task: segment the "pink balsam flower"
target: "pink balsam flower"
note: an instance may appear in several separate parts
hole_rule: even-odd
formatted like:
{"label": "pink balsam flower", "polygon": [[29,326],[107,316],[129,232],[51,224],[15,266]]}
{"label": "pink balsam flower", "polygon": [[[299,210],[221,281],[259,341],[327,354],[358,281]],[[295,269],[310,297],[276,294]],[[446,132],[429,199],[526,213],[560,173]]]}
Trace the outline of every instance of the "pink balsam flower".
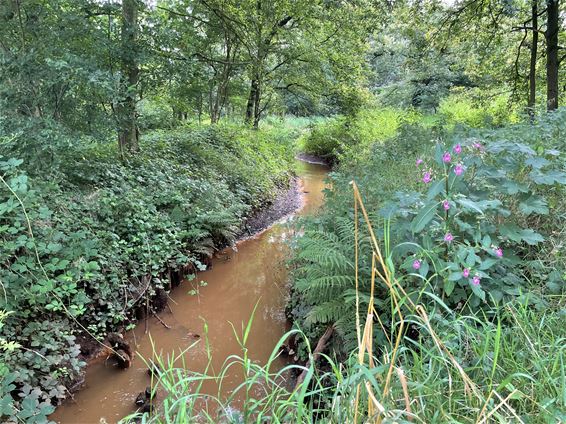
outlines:
{"label": "pink balsam flower", "polygon": [[455,146],[454,146],[453,150],[456,154],[460,154],[462,151],[461,143],[460,145],[459,143]]}
{"label": "pink balsam flower", "polygon": [[443,202],[443,206],[444,210],[448,211],[449,210],[451,206],[450,207],[450,202],[448,200],[444,200]]}
{"label": "pink balsam flower", "polygon": [[464,268],[466,269],[463,269],[462,274],[464,278],[468,278],[470,274],[470,270],[468,268]]}
{"label": "pink balsam flower", "polygon": [[503,252],[502,248],[498,247],[496,247],[495,249],[494,247],[494,252],[498,258],[502,258],[503,256]]}
{"label": "pink balsam flower", "polygon": [[472,278],[472,284],[476,286],[479,286],[480,284],[480,277],[476,275]]}
{"label": "pink balsam flower", "polygon": [[425,172],[422,178],[422,181],[425,183],[430,183],[432,179],[431,173],[429,172]]}
{"label": "pink balsam flower", "polygon": [[423,160],[419,158],[419,159],[416,160],[416,165],[417,167],[424,162],[423,161]]}
{"label": "pink balsam flower", "polygon": [[463,166],[460,164],[456,164],[454,168],[454,173],[458,176],[462,175],[464,170]]}
{"label": "pink balsam flower", "polygon": [[442,157],[443,162],[445,163],[449,163],[451,160],[451,156],[449,152],[445,152]]}
{"label": "pink balsam flower", "polygon": [[413,269],[417,270],[420,269],[421,265],[421,261],[417,259],[418,260],[414,260],[412,265]]}
{"label": "pink balsam flower", "polygon": [[449,233],[446,233],[444,237],[444,241],[448,243],[452,242],[454,238],[452,234],[448,232]]}

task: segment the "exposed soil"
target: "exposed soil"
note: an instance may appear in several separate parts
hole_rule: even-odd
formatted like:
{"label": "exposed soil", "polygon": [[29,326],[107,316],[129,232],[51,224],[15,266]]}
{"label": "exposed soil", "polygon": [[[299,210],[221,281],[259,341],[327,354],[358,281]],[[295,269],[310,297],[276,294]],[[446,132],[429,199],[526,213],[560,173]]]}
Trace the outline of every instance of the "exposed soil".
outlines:
{"label": "exposed soil", "polygon": [[303,205],[303,192],[301,183],[299,178],[295,177],[291,180],[289,189],[282,189],[276,197],[275,201],[266,207],[260,210],[248,219],[244,226],[244,230],[240,237],[246,238],[254,235],[268,228],[279,220],[297,211]]}
{"label": "exposed soil", "polygon": [[323,165],[330,166],[331,164],[329,161],[321,157],[305,153],[299,153],[296,157],[296,159],[309,163]]}

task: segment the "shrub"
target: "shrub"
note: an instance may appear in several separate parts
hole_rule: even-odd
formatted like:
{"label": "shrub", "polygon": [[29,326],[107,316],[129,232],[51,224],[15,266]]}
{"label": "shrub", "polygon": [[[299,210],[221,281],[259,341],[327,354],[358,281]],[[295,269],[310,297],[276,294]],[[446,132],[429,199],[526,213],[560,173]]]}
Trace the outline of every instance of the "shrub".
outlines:
{"label": "shrub", "polygon": [[[305,236],[296,242],[297,254],[293,262],[295,283],[291,306],[293,315],[308,334],[315,339],[327,324],[337,321],[339,330],[346,343],[337,345],[339,352],[346,353],[353,347],[351,319],[354,303],[352,294],[353,252],[351,236],[345,229],[353,228],[353,204],[350,181],[355,180],[361,189],[370,217],[378,224],[377,235],[387,241],[398,278],[411,295],[418,297],[424,289],[444,300],[449,307],[473,310],[481,307],[487,310],[512,298],[528,298],[530,303],[545,306],[541,295],[563,291],[566,263],[559,247],[563,245],[566,209],[563,199],[566,185],[563,145],[564,123],[559,119],[566,111],[543,117],[535,126],[527,123],[495,129],[447,130],[411,125],[399,127],[397,136],[372,147],[371,154],[353,162],[348,155],[331,176],[332,189],[327,192],[326,205],[320,216],[305,221]],[[371,265],[368,260],[360,259],[361,307],[366,304]],[[379,303],[389,295],[378,290],[376,297],[376,309],[385,323],[391,313],[388,303]],[[361,236],[360,252],[364,253],[366,233]],[[378,330],[376,335],[378,344],[386,336]],[[450,152],[450,162],[444,163],[443,155]],[[417,167],[416,159],[424,159]]]}
{"label": "shrub", "polygon": [[452,129],[459,124],[463,124],[470,127],[479,128],[487,126],[501,127],[507,124],[519,122],[519,115],[514,107],[512,107],[509,101],[509,96],[496,94],[490,97],[484,90],[467,89],[469,90],[455,91],[441,101],[438,109],[438,113],[448,128]]}
{"label": "shrub", "polygon": [[[169,286],[169,272],[181,269],[204,269],[201,259],[221,246],[232,243],[240,232],[243,221],[255,210],[272,200],[277,190],[288,185],[293,156],[292,131],[277,128],[255,131],[229,126],[223,126],[153,132],[142,139],[142,153],[128,161],[120,162],[114,144],[77,142],[64,148],[56,145],[58,161],[43,163],[11,158],[0,158],[0,238],[0,254],[3,259],[0,269],[0,309],[12,312],[0,328],[0,339],[18,343],[22,348],[3,358],[7,392],[0,392],[0,417],[12,416],[15,408],[41,416],[44,405],[56,404],[65,394],[65,389],[83,368],[75,335],[103,337],[106,332],[129,326],[135,322],[134,309],[141,299]],[[11,143],[2,144],[3,153],[10,153]]]}
{"label": "shrub", "polygon": [[362,109],[354,116],[340,116],[323,121],[312,128],[310,134],[304,137],[302,147],[307,153],[317,155],[335,162],[346,154],[360,157],[367,154],[373,144],[382,142],[396,135],[399,127],[405,123],[416,122],[419,116],[416,112],[399,110],[391,108]]}

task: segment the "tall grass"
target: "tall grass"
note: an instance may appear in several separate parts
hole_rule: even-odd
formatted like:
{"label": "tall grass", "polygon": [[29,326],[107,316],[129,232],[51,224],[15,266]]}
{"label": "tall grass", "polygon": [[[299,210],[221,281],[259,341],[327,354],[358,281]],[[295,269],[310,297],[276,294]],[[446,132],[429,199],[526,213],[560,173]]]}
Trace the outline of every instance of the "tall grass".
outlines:
{"label": "tall grass", "polygon": [[[367,310],[361,311],[358,290],[356,328],[358,347],[346,358],[338,358],[323,354],[318,364],[313,359],[313,352],[308,340],[300,330],[294,329],[282,337],[264,366],[250,361],[246,345],[253,322],[253,314],[240,335],[236,332],[242,353],[228,357],[218,375],[208,372],[194,373],[175,365],[185,352],[165,358],[156,358],[159,365],[154,387],[167,393],[165,400],[155,410],[153,415],[143,415],[140,420],[149,423],[216,422],[329,423],[390,422],[447,423],[553,423],[566,421],[566,388],[564,306],[563,298],[553,298],[546,309],[532,308],[527,299],[503,305],[487,313],[459,315],[424,287],[418,296],[409,296],[395,276],[387,224],[383,225],[385,235],[382,246],[378,241],[358,189],[354,183],[356,288],[358,284],[358,273],[360,225],[367,227],[372,247],[371,294]],[[311,360],[306,367],[292,364],[280,369],[274,368],[275,360],[283,343],[292,335],[305,338]],[[387,286],[392,313],[391,322],[383,323],[373,306],[375,289],[380,284]],[[241,370],[244,380],[228,395],[222,395],[222,382],[233,367]],[[378,325],[387,335],[385,344],[375,345],[374,331]],[[213,381],[219,389],[216,395],[205,394],[202,388],[206,381]],[[304,381],[291,390],[289,376],[304,372]],[[130,423],[134,416],[123,420]]]}

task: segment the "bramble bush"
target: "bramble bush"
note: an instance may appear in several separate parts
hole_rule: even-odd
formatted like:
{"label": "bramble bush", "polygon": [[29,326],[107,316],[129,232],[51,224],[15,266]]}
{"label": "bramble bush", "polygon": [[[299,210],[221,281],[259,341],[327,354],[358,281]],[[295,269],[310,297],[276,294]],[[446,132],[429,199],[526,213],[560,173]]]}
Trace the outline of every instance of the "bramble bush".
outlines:
{"label": "bramble bush", "polygon": [[0,254],[3,259],[0,269],[0,309],[13,312],[4,318],[0,338],[20,345],[11,352],[1,352],[3,384],[0,388],[0,417],[41,422],[76,379],[84,366],[77,337],[87,337],[85,330],[102,339],[106,332],[130,326],[136,321],[134,309],[147,296],[152,297],[157,290],[169,288],[168,274],[184,267],[206,268],[200,261],[219,247],[233,242],[250,214],[272,200],[278,189],[288,186],[293,157],[292,138],[296,131],[273,127],[258,132],[226,124],[221,126],[152,132],[143,138],[140,155],[121,163],[114,144],[80,140],[54,146],[56,161],[26,157],[27,161],[7,156],[15,150],[12,138],[1,145],[0,168]]}

